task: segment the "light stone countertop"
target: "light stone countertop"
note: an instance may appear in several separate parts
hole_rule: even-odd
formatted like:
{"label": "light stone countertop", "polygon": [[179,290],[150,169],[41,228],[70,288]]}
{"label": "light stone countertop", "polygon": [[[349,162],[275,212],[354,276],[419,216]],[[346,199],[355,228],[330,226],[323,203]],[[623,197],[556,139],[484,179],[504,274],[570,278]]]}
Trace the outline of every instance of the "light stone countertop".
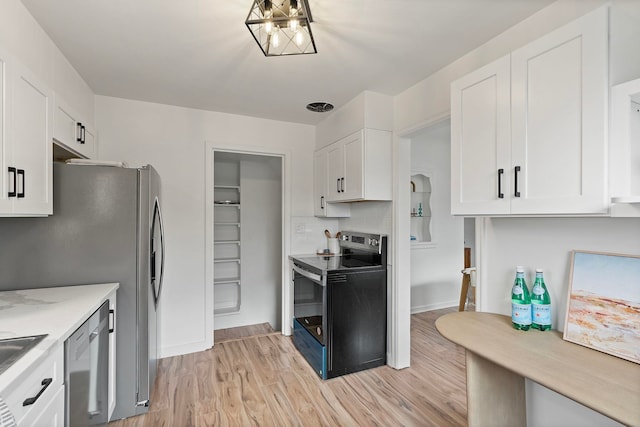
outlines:
{"label": "light stone countertop", "polygon": [[36,364],[44,360],[51,352],[55,350],[105,302],[119,287],[118,283],[72,286],[0,292],[0,339],[49,334],[42,341],[24,355],[0,375],[0,397],[6,397],[16,385],[20,383]]}

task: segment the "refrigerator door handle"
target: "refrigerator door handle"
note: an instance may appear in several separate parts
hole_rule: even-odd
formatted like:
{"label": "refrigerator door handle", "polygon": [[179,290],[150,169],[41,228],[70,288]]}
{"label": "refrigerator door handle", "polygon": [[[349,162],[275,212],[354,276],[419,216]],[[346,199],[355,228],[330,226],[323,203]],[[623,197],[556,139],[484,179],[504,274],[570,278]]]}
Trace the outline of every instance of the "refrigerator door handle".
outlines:
{"label": "refrigerator door handle", "polygon": [[[155,306],[157,306],[161,291],[164,276],[165,254],[165,248],[164,231],[162,217],[158,199],[156,197],[154,204],[152,239],[153,242],[155,232],[156,222],[159,227],[160,239],[160,248],[161,252],[160,257],[160,272],[158,280],[157,278],[156,271],[157,267],[156,256],[156,252],[152,243],[151,252],[151,277],[153,288]],[[156,279],[157,281],[157,287],[156,284]]]}
{"label": "refrigerator door handle", "polygon": [[161,212],[159,204],[158,205],[158,211],[160,228],[161,244],[161,257],[160,276],[157,299],[159,299],[164,277],[165,255],[165,243],[164,230]]}

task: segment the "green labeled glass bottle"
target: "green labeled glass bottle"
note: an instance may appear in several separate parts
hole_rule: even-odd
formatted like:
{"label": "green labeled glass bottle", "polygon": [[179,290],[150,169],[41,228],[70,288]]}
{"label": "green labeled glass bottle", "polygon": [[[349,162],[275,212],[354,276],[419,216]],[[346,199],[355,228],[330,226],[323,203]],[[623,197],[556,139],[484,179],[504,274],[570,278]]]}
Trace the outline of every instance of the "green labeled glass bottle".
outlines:
{"label": "green labeled glass bottle", "polygon": [[545,284],[543,276],[543,271],[540,269],[536,269],[536,276],[531,295],[532,311],[532,328],[538,329],[542,331],[551,330],[551,301],[550,296]]}
{"label": "green labeled glass bottle", "polygon": [[512,324],[515,329],[524,330],[529,330],[532,322],[531,307],[531,301],[529,291],[526,284],[524,276],[524,270],[522,266],[517,266],[516,271],[516,276],[512,290],[511,296],[512,306]]}

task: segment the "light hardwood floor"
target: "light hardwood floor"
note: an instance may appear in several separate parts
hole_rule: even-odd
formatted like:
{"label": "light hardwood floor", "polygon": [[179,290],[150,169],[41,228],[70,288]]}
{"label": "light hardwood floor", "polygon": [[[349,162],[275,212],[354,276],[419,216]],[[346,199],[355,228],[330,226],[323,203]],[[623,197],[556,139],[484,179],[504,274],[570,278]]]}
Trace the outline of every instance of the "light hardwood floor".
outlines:
{"label": "light hardwood floor", "polygon": [[466,426],[466,404],[464,350],[441,337],[434,327],[436,317],[456,309],[445,309],[413,315],[411,327],[411,368],[396,370],[385,366],[325,381],[321,381],[293,345],[290,338],[277,334],[264,335],[219,343],[210,350],[161,360],[148,414],[110,423],[109,427],[128,427],[249,426]]}
{"label": "light hardwood floor", "polygon": [[263,323],[254,325],[224,329],[216,330],[214,333],[214,344],[217,344],[229,341],[244,339],[250,337],[256,337],[276,333],[269,323]]}

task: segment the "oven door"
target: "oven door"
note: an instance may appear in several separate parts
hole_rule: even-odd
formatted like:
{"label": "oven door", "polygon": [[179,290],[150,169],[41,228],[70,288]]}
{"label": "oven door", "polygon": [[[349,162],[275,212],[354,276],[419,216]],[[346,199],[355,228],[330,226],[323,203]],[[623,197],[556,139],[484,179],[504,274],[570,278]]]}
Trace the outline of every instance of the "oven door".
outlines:
{"label": "oven door", "polygon": [[301,266],[293,263],[292,271],[294,295],[294,319],[305,329],[323,346],[325,345],[326,315],[326,279],[321,275],[316,274],[305,269]]}

